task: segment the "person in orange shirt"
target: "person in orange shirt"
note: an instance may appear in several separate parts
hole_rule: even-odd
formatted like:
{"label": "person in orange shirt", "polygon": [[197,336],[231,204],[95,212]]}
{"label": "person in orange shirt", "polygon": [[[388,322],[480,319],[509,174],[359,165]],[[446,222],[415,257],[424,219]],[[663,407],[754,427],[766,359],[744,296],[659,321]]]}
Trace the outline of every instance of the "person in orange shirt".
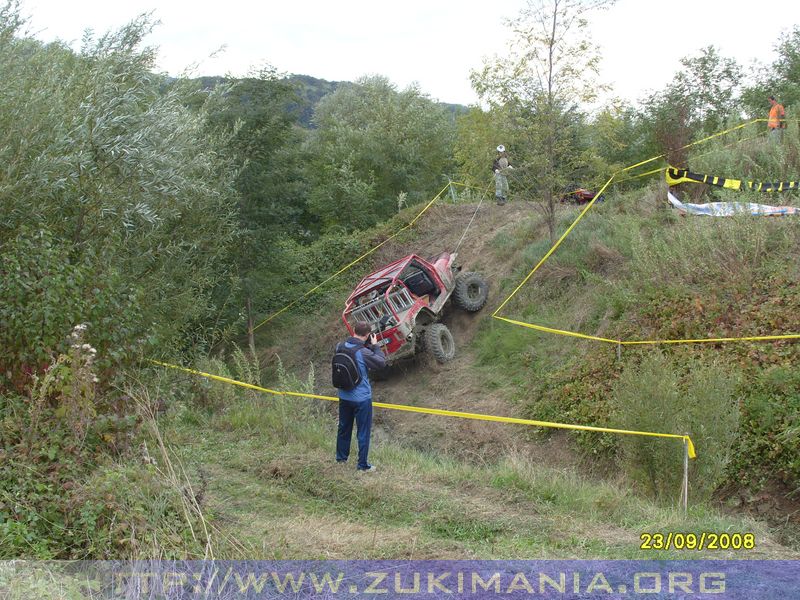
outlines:
{"label": "person in orange shirt", "polygon": [[768,127],[770,137],[779,142],[782,141],[783,131],[786,127],[785,114],[785,108],[779,103],[778,103],[774,96],[769,96],[768,100],[769,100],[771,107],[769,112]]}

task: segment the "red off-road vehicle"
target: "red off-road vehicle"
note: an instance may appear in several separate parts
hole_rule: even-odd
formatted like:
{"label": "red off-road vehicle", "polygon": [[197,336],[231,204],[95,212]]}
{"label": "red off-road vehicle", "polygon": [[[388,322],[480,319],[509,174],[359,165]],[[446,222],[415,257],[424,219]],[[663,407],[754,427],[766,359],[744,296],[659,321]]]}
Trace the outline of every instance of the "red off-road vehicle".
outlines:
{"label": "red off-road vehicle", "polygon": [[448,328],[439,321],[450,297],[458,308],[475,313],[487,303],[488,283],[479,273],[463,272],[454,264],[457,255],[444,252],[438,256],[428,260],[412,254],[388,264],[363,278],[348,298],[342,317],[351,335],[355,323],[361,321],[370,322],[389,363],[411,355],[423,348],[441,362],[447,362],[455,356],[455,344]]}
{"label": "red off-road vehicle", "polygon": [[[571,183],[563,189],[559,200],[563,203],[571,203],[579,205],[586,204],[595,198],[596,193],[575,183]],[[598,197],[598,201],[600,202],[604,201],[604,196],[602,195]]]}

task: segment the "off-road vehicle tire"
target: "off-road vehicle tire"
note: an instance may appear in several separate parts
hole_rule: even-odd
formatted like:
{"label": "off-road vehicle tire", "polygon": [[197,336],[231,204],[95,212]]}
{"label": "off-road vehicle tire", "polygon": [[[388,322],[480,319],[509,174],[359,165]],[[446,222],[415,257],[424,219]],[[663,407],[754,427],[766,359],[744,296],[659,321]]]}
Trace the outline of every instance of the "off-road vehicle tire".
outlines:
{"label": "off-road vehicle tire", "polygon": [[457,307],[469,312],[477,312],[485,306],[488,298],[488,283],[479,273],[473,272],[461,272],[456,275],[453,293],[453,301]]}
{"label": "off-road vehicle tire", "polygon": [[424,338],[425,339],[424,346],[425,350],[431,354],[438,362],[443,363],[450,361],[455,357],[455,344],[451,333],[445,325],[440,323],[433,323],[426,328]]}

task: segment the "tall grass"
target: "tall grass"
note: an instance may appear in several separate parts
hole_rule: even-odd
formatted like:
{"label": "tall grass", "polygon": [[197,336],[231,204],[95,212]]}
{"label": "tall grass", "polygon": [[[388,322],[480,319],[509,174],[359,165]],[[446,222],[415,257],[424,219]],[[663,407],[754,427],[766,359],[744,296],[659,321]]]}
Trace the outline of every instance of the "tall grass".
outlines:
{"label": "tall grass", "polygon": [[697,147],[689,158],[692,171],[729,178],[762,181],[784,181],[800,179],[800,139],[797,122],[791,121],[784,132],[783,143],[776,143],[768,137],[764,123],[754,124],[741,131],[724,136]]}

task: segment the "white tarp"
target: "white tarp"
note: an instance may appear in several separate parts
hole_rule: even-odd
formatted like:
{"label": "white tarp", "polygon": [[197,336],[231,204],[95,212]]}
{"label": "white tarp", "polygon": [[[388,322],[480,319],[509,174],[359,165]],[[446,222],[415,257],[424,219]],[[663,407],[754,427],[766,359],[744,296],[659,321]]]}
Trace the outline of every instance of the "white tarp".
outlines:
{"label": "white tarp", "polygon": [[732,216],[736,214],[746,214],[766,216],[800,215],[800,208],[792,206],[774,206],[744,202],[716,202],[701,204],[684,203],[677,199],[672,193],[668,191],[668,199],[671,205],[685,214],[712,216]]}

